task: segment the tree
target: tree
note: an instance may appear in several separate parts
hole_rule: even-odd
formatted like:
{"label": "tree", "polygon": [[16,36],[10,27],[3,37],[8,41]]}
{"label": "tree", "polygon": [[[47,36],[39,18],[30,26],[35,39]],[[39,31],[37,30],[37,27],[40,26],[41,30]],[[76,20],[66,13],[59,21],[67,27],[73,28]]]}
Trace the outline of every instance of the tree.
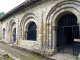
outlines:
{"label": "tree", "polygon": [[0,19],[4,14],[4,12],[0,12]]}

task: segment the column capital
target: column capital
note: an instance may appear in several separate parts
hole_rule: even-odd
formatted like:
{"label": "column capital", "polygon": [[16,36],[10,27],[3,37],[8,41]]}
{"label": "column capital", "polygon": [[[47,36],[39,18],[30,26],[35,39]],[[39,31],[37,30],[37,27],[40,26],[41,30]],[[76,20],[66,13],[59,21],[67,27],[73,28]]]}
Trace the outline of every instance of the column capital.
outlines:
{"label": "column capital", "polygon": [[53,27],[52,25],[52,30],[55,30],[56,31],[58,27],[59,26],[54,25]]}
{"label": "column capital", "polygon": [[80,22],[77,22],[78,25],[80,25]]}

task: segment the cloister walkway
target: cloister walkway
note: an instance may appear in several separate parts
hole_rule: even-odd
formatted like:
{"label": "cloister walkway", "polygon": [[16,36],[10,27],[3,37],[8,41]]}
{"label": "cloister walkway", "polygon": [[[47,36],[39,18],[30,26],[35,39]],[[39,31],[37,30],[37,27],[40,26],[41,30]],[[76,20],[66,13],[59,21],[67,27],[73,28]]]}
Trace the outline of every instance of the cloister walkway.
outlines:
{"label": "cloister walkway", "polygon": [[8,53],[9,53],[13,56],[21,60],[56,60],[54,59],[59,60],[75,60],[77,59],[73,56],[69,54],[64,54],[58,53],[52,56],[49,56],[50,58],[51,59],[43,57],[39,55],[31,53],[27,51],[24,51],[15,47],[11,44],[6,44],[0,41],[0,49],[2,49]]}
{"label": "cloister walkway", "polygon": [[39,56],[35,54],[25,51],[18,49],[15,48],[10,46],[10,45],[0,42],[0,48],[7,52],[8,53],[9,53],[15,57],[21,60],[47,60],[45,57]]}

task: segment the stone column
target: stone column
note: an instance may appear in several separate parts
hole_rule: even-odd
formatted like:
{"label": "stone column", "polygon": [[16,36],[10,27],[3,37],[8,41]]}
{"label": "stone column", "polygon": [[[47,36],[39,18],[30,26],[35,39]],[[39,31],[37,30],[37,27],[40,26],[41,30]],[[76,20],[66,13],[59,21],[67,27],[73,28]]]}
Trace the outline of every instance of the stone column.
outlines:
{"label": "stone column", "polygon": [[[8,22],[6,23],[6,27],[5,31],[6,35],[4,36],[9,36],[10,33],[9,30]],[[11,37],[6,37],[6,42],[7,40],[9,44],[9,38]]]}
{"label": "stone column", "polygon": [[17,17],[16,20],[16,43],[18,46],[19,42],[19,17]]}
{"label": "stone column", "polygon": [[38,27],[37,30],[38,34],[37,32],[38,36],[39,48],[42,49],[43,45],[43,37],[42,30],[43,32],[42,25],[43,24],[42,21],[39,21]]}
{"label": "stone column", "polygon": [[51,39],[52,35],[52,31],[50,30],[52,30],[51,23],[48,23],[47,26],[47,31],[46,36],[47,34],[46,39],[47,37],[46,42],[46,48],[49,49],[47,50],[52,49],[52,37]]}
{"label": "stone column", "polygon": [[2,34],[3,36],[2,31],[2,25],[0,20],[0,40],[2,40]]}
{"label": "stone column", "polygon": [[43,48],[46,49],[46,41],[47,37],[46,28],[47,30],[46,25],[46,21],[44,19],[43,29],[42,33],[43,31]]}
{"label": "stone column", "polygon": [[53,26],[53,52],[57,47],[57,29],[58,27],[57,26]]}
{"label": "stone column", "polygon": [[48,49],[51,49],[52,45],[51,35],[52,37],[51,28],[51,24],[49,27],[49,31],[48,32],[49,34],[48,39],[49,37],[48,46],[49,44]]}

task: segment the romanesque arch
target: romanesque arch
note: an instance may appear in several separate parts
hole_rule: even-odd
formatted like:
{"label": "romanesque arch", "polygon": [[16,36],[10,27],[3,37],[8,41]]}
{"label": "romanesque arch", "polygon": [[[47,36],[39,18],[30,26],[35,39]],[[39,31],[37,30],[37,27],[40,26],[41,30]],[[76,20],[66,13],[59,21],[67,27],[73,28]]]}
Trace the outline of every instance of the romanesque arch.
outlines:
{"label": "romanesque arch", "polygon": [[[25,39],[28,40],[36,41],[37,35],[37,28],[35,22],[30,22],[26,25],[25,32]],[[28,26],[27,27],[27,25],[28,25]]]}
{"label": "romanesque arch", "polygon": [[[57,35],[58,23],[59,19],[63,16],[67,14],[71,14],[76,16],[77,20],[77,24],[79,25],[80,20],[79,19],[80,11],[79,10],[80,8],[77,8],[80,4],[78,1],[63,1],[59,3],[53,7],[52,8],[49,13],[46,20],[47,20],[46,24],[47,22],[47,36],[48,34],[47,40],[50,40],[53,42],[49,42],[51,45],[53,50],[55,50],[57,47]],[[51,39],[52,39],[53,40],[51,40]]]}
{"label": "romanesque arch", "polygon": [[[35,16],[35,14],[32,13],[27,13],[26,15],[23,16],[22,20],[21,20],[20,26],[21,26],[21,29],[20,30],[21,30],[21,33],[20,34],[21,34],[21,38],[22,40],[26,40],[28,38],[24,36],[27,36],[28,29],[27,29],[31,23],[33,22],[36,24],[37,27],[37,20],[36,19],[38,18]],[[36,31],[37,32],[37,31]],[[36,34],[37,34],[37,33]]]}
{"label": "romanesque arch", "polygon": [[9,34],[9,42],[11,43],[15,43],[16,41],[16,23],[13,18],[9,23],[8,26],[8,28],[9,32],[8,30]]}

